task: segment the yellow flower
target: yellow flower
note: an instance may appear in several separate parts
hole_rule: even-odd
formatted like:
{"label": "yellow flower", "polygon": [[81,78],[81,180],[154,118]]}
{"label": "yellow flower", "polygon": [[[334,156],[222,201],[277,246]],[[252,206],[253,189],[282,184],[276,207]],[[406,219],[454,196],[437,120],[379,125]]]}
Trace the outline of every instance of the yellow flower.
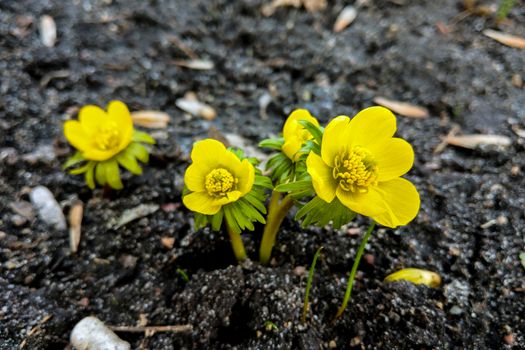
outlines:
{"label": "yellow flower", "polygon": [[195,212],[207,215],[215,215],[225,205],[229,203],[234,202],[245,195],[250,192],[254,183],[255,175],[255,170],[253,166],[247,159],[241,160],[233,153],[227,150],[221,142],[210,139],[206,139],[201,141],[196,142],[191,153],[192,164],[187,168],[184,179],[186,187],[193,192],[183,197],[183,202],[186,207]]}
{"label": "yellow flower", "polygon": [[406,179],[401,178],[413,165],[414,155],[411,145],[403,139],[392,137],[396,130],[396,118],[388,109],[381,107],[371,107],[363,110],[350,120],[348,116],[340,116],[332,120],[325,129],[321,149],[321,156],[311,152],[307,159],[307,169],[312,178],[313,187],[320,198],[329,203],[337,197],[341,203],[353,211],[371,218],[380,224],[392,228],[407,224],[417,215],[420,205],[419,195],[414,185]]}
{"label": "yellow flower", "polygon": [[103,161],[111,158],[123,150],[131,143],[134,131],[131,117],[128,109],[125,104],[119,101],[113,101],[109,103],[107,113],[98,106],[91,105],[83,106],[79,113],[79,120],[74,120],[66,121],[64,125],[64,133],[70,144],[80,151],[83,157],[88,160]]}
{"label": "yellow flower", "polygon": [[298,160],[302,153],[299,151],[305,142],[313,138],[310,132],[303,127],[298,121],[305,120],[316,126],[319,126],[317,119],[312,116],[306,109],[295,109],[289,116],[284,124],[283,131],[284,143],[281,150],[294,162]]}

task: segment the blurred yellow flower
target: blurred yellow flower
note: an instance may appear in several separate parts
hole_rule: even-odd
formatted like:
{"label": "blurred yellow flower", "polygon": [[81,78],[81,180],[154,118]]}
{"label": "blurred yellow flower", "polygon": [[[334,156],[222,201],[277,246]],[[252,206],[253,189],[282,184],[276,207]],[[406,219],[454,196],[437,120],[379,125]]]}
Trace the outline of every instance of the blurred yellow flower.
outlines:
{"label": "blurred yellow flower", "polygon": [[339,116],[332,120],[325,129],[321,149],[321,156],[311,152],[307,159],[307,169],[312,178],[313,185],[317,196],[330,204],[336,196],[341,203],[354,212],[370,217],[380,224],[392,228],[409,223],[417,215],[420,205],[419,195],[414,185],[402,177],[413,165],[414,155],[411,145],[403,139],[393,137],[396,130],[396,118],[388,109],[376,106],[365,109],[351,119],[346,116]]}
{"label": "blurred yellow flower", "polygon": [[290,114],[285,123],[283,129],[283,133],[284,143],[281,150],[293,161],[297,161],[302,154],[299,150],[300,150],[305,142],[313,138],[310,132],[303,127],[298,121],[304,120],[309,122],[316,126],[319,126],[317,119],[312,116],[306,109],[296,109]]}
{"label": "blurred yellow flower", "polygon": [[107,112],[97,106],[89,105],[82,107],[79,113],[79,120],[70,120],[65,122],[64,127],[64,134],[70,144],[80,151],[85,160],[104,161],[114,156],[123,150],[131,143],[134,131],[131,117],[128,109],[125,104],[119,101],[113,101],[109,103]]}
{"label": "blurred yellow flower", "polygon": [[107,108],[107,112],[97,106],[89,105],[82,107],[79,113],[79,120],[69,120],[64,123],[64,133],[69,143],[78,150],[64,165],[64,169],[74,167],[69,173],[76,174],[84,174],[88,186],[93,190],[97,183],[101,185],[108,185],[115,189],[122,189],[123,185],[120,176],[119,165],[136,175],[140,175],[143,171],[138,162],[147,163],[149,158],[149,150],[142,144],[154,144],[155,140],[146,133],[134,129],[130,113],[125,104],[119,101],[111,101]]}
{"label": "blurred yellow flower", "polygon": [[189,209],[198,213],[209,215],[215,215],[225,205],[229,203],[234,202],[245,195],[250,192],[254,183],[255,175],[255,171],[254,167],[247,159],[241,160],[233,153],[227,150],[221,142],[211,139],[205,139],[194,144],[191,154],[192,163],[187,169],[185,174],[184,181],[187,187],[192,192],[183,197],[183,203]]}

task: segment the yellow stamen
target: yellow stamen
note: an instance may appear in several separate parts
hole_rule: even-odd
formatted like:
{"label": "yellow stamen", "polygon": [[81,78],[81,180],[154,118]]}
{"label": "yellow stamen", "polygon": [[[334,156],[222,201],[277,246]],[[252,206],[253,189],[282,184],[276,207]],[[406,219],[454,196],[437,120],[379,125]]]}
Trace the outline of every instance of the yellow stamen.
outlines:
{"label": "yellow stamen", "polygon": [[119,146],[120,140],[119,130],[117,124],[111,121],[102,125],[94,135],[94,141],[95,147],[101,150],[110,150]]}
{"label": "yellow stamen", "polygon": [[223,197],[229,192],[235,189],[236,184],[238,183],[238,179],[233,177],[233,176],[228,170],[221,168],[217,168],[208,173],[205,178],[205,187],[207,191],[210,196]]}
{"label": "yellow stamen", "polygon": [[334,179],[339,181],[341,188],[347,191],[358,192],[364,193],[368,191],[368,187],[377,184],[377,168],[375,160],[369,151],[359,146],[354,146],[350,151],[344,150],[336,156],[334,161],[333,176]]}

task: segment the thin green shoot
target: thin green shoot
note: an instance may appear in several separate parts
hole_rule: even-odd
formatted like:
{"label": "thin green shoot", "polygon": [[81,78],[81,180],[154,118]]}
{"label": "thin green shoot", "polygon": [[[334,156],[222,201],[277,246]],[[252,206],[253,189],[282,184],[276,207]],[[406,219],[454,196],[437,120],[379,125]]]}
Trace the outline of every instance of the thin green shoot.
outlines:
{"label": "thin green shoot", "polygon": [[177,268],[176,271],[182,278],[185,282],[189,282],[189,277],[187,273],[183,270],[179,268]]}
{"label": "thin green shoot", "polygon": [[313,278],[317,261],[323,248],[322,245],[316,252],[313,259],[312,263],[310,267],[307,282],[304,301],[302,317],[302,323],[306,323],[306,318],[309,308],[309,295],[313,280]]}

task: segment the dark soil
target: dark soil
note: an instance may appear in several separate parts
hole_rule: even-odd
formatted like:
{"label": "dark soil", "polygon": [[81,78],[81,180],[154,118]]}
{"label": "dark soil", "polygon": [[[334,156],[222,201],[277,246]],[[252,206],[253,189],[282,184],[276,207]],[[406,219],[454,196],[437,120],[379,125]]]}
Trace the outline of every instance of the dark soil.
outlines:
{"label": "dark soil", "polygon": [[[525,37],[525,6],[518,0],[506,23],[497,26],[492,18],[472,15],[458,21],[463,1],[361,1],[356,21],[339,35],[331,31],[335,19],[347,1],[330,1],[326,10],[312,14],[298,8],[279,8],[271,18],[261,15],[262,0],[182,1],[36,1],[1,0],[0,13],[0,349],[61,349],[67,346],[71,329],[83,316],[94,315],[110,325],[137,325],[143,313],[150,325],[192,324],[192,334],[158,333],[147,338],[142,334],[118,333],[136,349],[324,349],[525,349],[525,270],[517,257],[525,248],[525,142],[511,128],[525,129],[525,93],[517,78],[525,79],[525,51],[507,47],[482,35],[484,29],[493,28]],[[301,229],[295,221],[285,220],[274,253],[273,265],[265,268],[254,262],[237,266],[225,234],[192,230],[191,214],[181,205],[182,180],[191,143],[212,133],[235,133],[253,143],[279,132],[290,110],[305,106],[324,123],[338,114],[352,115],[379,95],[423,106],[431,111],[429,119],[398,118],[398,134],[413,143],[417,160],[408,177],[416,184],[423,200],[421,211],[412,224],[396,230],[378,229],[367,248],[349,309],[335,325],[330,322],[343,296],[347,278],[361,235],[368,222],[362,217],[343,230]],[[142,177],[125,177],[125,189],[105,198],[101,190],[89,191],[80,177],[64,173],[60,166],[71,153],[62,135],[62,121],[76,116],[77,107],[91,103],[103,106],[112,99],[124,100],[132,110],[155,109],[169,113],[173,119],[168,128],[152,132],[159,142]],[[85,203],[79,253],[70,255],[68,233],[48,228],[40,219],[15,213],[12,205],[27,202],[29,189],[37,185],[49,187],[66,212],[77,198]],[[437,155],[432,152],[455,123],[463,133],[491,133],[509,136],[513,144],[505,149],[483,148],[472,151],[449,147]],[[444,282],[438,290],[406,283],[383,284],[385,275],[402,267],[419,267],[439,272]],[[189,90],[219,111],[213,122],[187,117],[174,103]],[[314,280],[308,324],[300,323],[307,269],[318,246],[325,246]],[[124,211],[143,203],[161,205],[158,211],[116,230],[112,224]],[[54,48],[43,47],[38,32],[39,17],[46,14],[55,18],[59,38]],[[178,41],[201,58],[215,62],[214,70],[199,71],[177,66],[174,61],[188,58]],[[243,237],[255,262],[261,227]],[[266,119],[259,113],[259,100],[265,94],[271,97]],[[438,23],[454,23],[449,34],[440,33]],[[163,236],[176,239],[172,249],[161,244]],[[191,279],[187,283],[176,269],[185,270]]]}

